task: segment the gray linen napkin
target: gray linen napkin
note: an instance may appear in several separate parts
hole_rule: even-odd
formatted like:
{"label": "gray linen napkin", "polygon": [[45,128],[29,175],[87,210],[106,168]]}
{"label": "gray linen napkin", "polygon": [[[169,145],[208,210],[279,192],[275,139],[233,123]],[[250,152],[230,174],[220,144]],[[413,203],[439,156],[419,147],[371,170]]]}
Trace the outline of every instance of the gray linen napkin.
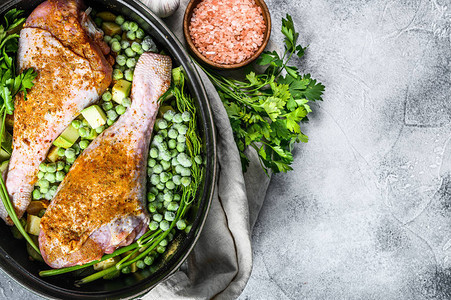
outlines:
{"label": "gray linen napkin", "polygon": [[[218,169],[218,180],[211,208],[204,228],[194,249],[181,269],[144,296],[143,300],[161,299],[235,299],[241,294],[249,278],[252,268],[251,233],[264,199],[269,182],[268,178],[261,168],[255,150],[249,151],[251,162],[247,172],[243,176],[238,150],[234,141],[231,127],[226,112],[216,91],[206,75],[198,69],[209,98],[217,131]],[[179,8],[173,16],[165,19],[166,23],[180,40],[184,44],[183,29],[183,15],[189,0],[182,0]]]}

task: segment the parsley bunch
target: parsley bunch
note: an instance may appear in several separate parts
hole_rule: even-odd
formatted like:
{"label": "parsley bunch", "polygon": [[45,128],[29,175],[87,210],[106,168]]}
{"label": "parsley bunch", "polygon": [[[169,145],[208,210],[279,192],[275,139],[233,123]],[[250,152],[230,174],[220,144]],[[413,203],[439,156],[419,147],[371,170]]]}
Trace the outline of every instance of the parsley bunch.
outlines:
{"label": "parsley bunch", "polygon": [[297,67],[287,65],[294,54],[301,58],[304,54],[305,48],[297,44],[299,34],[295,30],[291,16],[287,14],[286,19],[282,19],[282,32],[284,36],[285,50],[281,58],[276,51],[270,52],[266,51],[257,59],[257,64],[266,67],[263,73],[258,74],[254,71],[248,72],[245,80],[237,80],[223,76],[216,72],[204,70],[216,88],[228,114],[241,158],[243,168],[245,172],[250,162],[244,151],[250,146],[256,150],[265,171],[271,170],[273,173],[286,172],[292,169],[290,165],[293,161],[292,151],[294,143],[308,141],[308,137],[301,132],[300,121],[307,121],[307,115],[311,110],[307,102],[320,100],[325,87],[314,79],[309,74],[300,74]]}
{"label": "parsley bunch", "polygon": [[19,34],[16,33],[21,27],[25,20],[25,18],[18,18],[24,11],[13,9],[4,14],[4,24],[0,24],[0,107],[5,106],[7,114],[12,114],[14,109],[14,98],[18,92],[23,92],[26,99],[27,90],[33,86],[32,82],[37,75],[33,69],[28,69],[16,76],[15,55],[18,50],[18,44]]}
{"label": "parsley bunch", "polygon": [[[14,98],[19,92],[23,92],[25,98],[28,89],[33,87],[33,81],[38,74],[32,69],[25,70],[16,76],[16,55],[18,48],[18,44],[19,34],[17,34],[26,18],[19,18],[24,11],[13,9],[4,14],[4,23],[0,25],[0,118],[0,145],[3,146],[5,134],[5,124],[6,114],[12,114],[14,110]],[[0,198],[9,216],[19,231],[33,248],[39,253],[39,249],[26,232],[23,226],[17,216],[8,194],[3,177],[4,176],[0,176]]]}

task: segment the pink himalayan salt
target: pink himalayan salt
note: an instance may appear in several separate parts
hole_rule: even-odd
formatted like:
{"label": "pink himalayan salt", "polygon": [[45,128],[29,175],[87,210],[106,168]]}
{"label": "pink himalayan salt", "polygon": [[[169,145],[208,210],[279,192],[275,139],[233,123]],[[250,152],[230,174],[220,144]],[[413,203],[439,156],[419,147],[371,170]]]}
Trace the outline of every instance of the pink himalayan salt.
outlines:
{"label": "pink himalayan salt", "polygon": [[232,64],[239,63],[246,60],[254,54],[262,44],[266,27],[263,17],[261,8],[256,4],[254,0],[202,0],[194,10],[190,23],[189,30],[192,41],[201,54],[211,61],[221,64]]}

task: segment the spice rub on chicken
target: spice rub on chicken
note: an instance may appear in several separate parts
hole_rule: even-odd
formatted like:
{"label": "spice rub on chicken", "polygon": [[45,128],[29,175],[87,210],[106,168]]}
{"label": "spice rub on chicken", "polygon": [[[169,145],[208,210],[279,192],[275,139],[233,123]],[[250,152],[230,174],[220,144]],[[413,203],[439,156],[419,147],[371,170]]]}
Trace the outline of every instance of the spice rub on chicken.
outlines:
{"label": "spice rub on chicken", "polygon": [[101,258],[104,253],[111,253],[119,247],[128,245],[143,235],[148,228],[149,219],[145,205],[146,181],[146,164],[152,132],[159,106],[159,99],[169,88],[171,77],[171,60],[168,56],[151,53],[143,53],[139,59],[135,69],[131,94],[132,104],[117,122],[100,134],[80,155],[60,185],[40,224],[39,246],[42,255],[47,264],[54,268],[58,268],[82,264]]}
{"label": "spice rub on chicken", "polygon": [[[31,195],[37,176],[39,166],[44,160],[53,142],[85,107],[96,101],[110,84],[112,77],[112,68],[104,56],[109,53],[109,48],[102,40],[102,32],[97,30],[88,15],[84,12],[85,8],[81,0],[49,0],[39,5],[30,15],[20,33],[18,59],[19,69],[33,68],[38,74],[34,82],[34,87],[29,91],[26,102],[20,96],[15,101],[13,150],[7,175],[6,186],[19,219],[31,201]],[[11,224],[4,207],[0,204],[0,217]]]}

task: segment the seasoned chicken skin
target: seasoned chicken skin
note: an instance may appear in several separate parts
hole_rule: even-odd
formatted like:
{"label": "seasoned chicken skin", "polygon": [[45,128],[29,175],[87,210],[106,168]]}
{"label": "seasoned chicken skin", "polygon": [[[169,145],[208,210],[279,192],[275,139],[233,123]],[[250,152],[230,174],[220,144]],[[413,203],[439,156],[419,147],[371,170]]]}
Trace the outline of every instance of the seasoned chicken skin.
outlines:
{"label": "seasoned chicken skin", "polygon": [[[97,100],[111,82],[112,68],[103,55],[109,52],[109,48],[102,40],[102,33],[96,30],[90,19],[84,12],[81,0],[49,0],[38,6],[28,18],[20,34],[18,56],[20,70],[31,68],[37,71],[38,75],[34,82],[34,87],[30,90],[26,101],[20,97],[16,98],[15,105],[13,136],[13,150],[7,175],[6,186],[19,219],[23,214],[31,200],[31,193],[37,177],[39,164],[43,162],[53,142],[80,112],[84,108]],[[0,204],[0,217],[11,224],[4,207]]]}
{"label": "seasoned chicken skin", "polygon": [[169,88],[171,76],[171,59],[167,56],[151,53],[144,53],[139,59],[135,69],[132,90],[132,104],[120,119],[100,135],[79,156],[63,181],[40,223],[41,229],[39,237],[39,243],[41,254],[48,265],[54,268],[58,268],[87,263],[101,258],[104,253],[110,253],[119,247],[128,245],[141,236],[148,228],[149,218],[145,208],[146,178],[146,164],[152,131],[159,106],[158,100]]}

